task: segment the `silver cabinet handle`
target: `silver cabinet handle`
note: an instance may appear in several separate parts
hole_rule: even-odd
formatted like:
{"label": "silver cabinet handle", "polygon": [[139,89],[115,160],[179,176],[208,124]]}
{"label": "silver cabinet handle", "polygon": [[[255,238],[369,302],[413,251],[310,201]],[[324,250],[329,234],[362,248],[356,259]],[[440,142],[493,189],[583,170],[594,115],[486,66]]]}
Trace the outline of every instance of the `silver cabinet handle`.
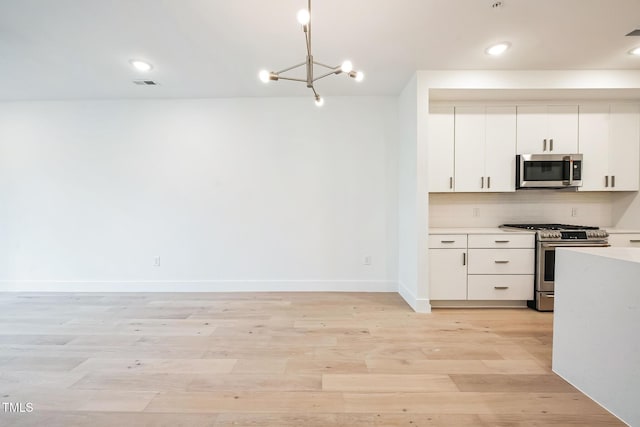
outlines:
{"label": "silver cabinet handle", "polygon": [[609,187],[609,176],[605,176],[605,188],[608,187]]}
{"label": "silver cabinet handle", "polygon": [[481,177],[481,188],[484,188],[484,177]]}
{"label": "silver cabinet handle", "polygon": [[495,240],[495,243],[508,243],[511,241],[509,240]]}
{"label": "silver cabinet handle", "polygon": [[615,188],[615,176],[612,175],[611,178],[611,187],[614,188]]}
{"label": "silver cabinet handle", "polygon": [[553,151],[553,139],[550,139],[550,150],[548,151]]}
{"label": "silver cabinet handle", "polygon": [[463,266],[467,265],[466,264],[466,253],[463,253]]}
{"label": "silver cabinet handle", "polygon": [[547,151],[547,139],[544,139],[543,142],[543,151]]}
{"label": "silver cabinet handle", "polygon": [[506,264],[510,262],[507,260],[495,260],[494,262],[497,264]]}
{"label": "silver cabinet handle", "polygon": [[491,176],[487,177],[487,188],[491,189],[489,188],[491,188],[490,181],[490,177]]}
{"label": "silver cabinet handle", "polygon": [[453,177],[450,177],[449,182],[449,188],[452,189],[453,189]]}
{"label": "silver cabinet handle", "polygon": [[630,239],[629,242],[632,243],[640,243],[640,239]]}
{"label": "silver cabinet handle", "polygon": [[454,240],[441,240],[441,243],[453,243],[456,241]]}
{"label": "silver cabinet handle", "polygon": [[494,289],[499,290],[504,290],[510,288],[507,286],[494,286]]}

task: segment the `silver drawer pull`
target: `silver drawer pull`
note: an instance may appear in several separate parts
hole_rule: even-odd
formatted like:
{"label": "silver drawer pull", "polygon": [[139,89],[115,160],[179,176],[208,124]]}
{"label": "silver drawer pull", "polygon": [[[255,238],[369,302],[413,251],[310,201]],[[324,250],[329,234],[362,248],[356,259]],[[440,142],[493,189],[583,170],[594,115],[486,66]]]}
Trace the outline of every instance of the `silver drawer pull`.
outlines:
{"label": "silver drawer pull", "polygon": [[510,262],[507,260],[495,260],[494,262],[497,264],[506,264]]}
{"label": "silver drawer pull", "polygon": [[494,289],[499,290],[504,290],[510,288],[507,286],[494,286]]}
{"label": "silver drawer pull", "polygon": [[629,242],[632,243],[640,243],[640,239],[630,239]]}
{"label": "silver drawer pull", "polygon": [[511,241],[507,240],[495,240],[495,243],[508,243]]}
{"label": "silver drawer pull", "polygon": [[456,241],[454,240],[441,240],[441,243],[453,243]]}

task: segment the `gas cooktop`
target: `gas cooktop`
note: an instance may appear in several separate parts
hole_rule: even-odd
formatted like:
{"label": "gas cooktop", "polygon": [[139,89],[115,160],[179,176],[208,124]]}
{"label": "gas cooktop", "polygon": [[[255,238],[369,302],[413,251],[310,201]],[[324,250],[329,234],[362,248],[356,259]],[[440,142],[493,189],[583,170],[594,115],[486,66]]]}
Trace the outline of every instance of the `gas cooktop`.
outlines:
{"label": "gas cooktop", "polygon": [[509,228],[514,228],[532,230],[536,231],[541,230],[554,230],[558,231],[577,230],[598,230],[600,227],[592,226],[587,226],[564,224],[505,224],[500,227]]}

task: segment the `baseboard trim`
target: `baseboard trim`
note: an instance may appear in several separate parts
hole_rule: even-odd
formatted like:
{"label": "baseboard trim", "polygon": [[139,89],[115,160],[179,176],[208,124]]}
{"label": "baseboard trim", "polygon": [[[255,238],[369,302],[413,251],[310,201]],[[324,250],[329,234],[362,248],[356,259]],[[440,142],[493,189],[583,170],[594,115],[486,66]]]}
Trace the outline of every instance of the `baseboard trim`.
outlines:
{"label": "baseboard trim", "polygon": [[0,281],[0,292],[324,292],[398,292],[398,284],[392,281],[326,280],[218,280],[154,281],[71,281],[49,280],[18,280],[12,281]]}
{"label": "baseboard trim", "polygon": [[422,313],[431,313],[431,306],[429,300],[425,298],[417,298],[402,282],[398,282],[398,292],[407,303],[415,312]]}
{"label": "baseboard trim", "polygon": [[519,300],[432,300],[431,303],[432,308],[527,308],[527,301]]}

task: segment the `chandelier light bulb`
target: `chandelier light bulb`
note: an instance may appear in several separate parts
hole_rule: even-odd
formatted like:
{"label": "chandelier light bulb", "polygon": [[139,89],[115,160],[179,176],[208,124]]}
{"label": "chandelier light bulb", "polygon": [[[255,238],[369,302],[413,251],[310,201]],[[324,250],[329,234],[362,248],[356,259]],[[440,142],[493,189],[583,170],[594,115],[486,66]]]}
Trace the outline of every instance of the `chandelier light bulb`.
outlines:
{"label": "chandelier light bulb", "polygon": [[261,70],[259,73],[259,77],[262,82],[267,83],[270,81],[270,72],[267,70]]}
{"label": "chandelier light bulb", "polygon": [[636,56],[640,56],[640,47],[637,47],[628,52],[630,53],[629,54]]}
{"label": "chandelier light bulb", "polygon": [[301,9],[297,14],[297,19],[300,24],[304,26],[306,26],[310,21],[310,14],[308,10],[306,9]]}
{"label": "chandelier light bulb", "polygon": [[323,106],[324,104],[324,98],[323,98],[318,95],[316,95],[315,100],[315,105],[319,107]]}
{"label": "chandelier light bulb", "polygon": [[349,77],[354,78],[357,82],[361,82],[364,78],[364,73],[360,71],[352,71],[349,73]]}
{"label": "chandelier light bulb", "polygon": [[350,73],[353,69],[353,65],[351,61],[347,60],[346,60],[342,63],[341,67],[341,71],[345,73]]}

